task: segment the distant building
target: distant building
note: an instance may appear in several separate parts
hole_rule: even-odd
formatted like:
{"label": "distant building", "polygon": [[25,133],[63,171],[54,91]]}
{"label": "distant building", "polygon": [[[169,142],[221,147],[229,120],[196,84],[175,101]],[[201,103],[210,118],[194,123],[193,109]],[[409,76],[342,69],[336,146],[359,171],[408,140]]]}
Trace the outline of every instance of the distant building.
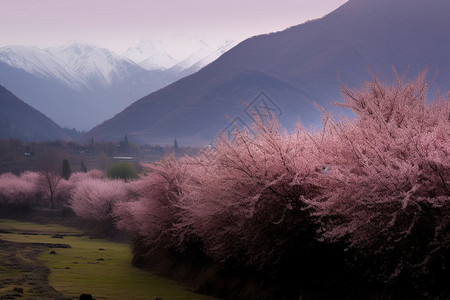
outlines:
{"label": "distant building", "polygon": [[129,156],[116,156],[114,157],[113,158],[113,159],[120,160],[133,160],[133,157]]}

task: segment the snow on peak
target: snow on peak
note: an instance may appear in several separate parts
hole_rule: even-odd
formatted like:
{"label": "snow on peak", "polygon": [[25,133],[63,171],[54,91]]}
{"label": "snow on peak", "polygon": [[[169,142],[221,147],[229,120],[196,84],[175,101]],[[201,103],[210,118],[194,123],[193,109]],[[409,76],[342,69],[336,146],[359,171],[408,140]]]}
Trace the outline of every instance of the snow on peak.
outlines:
{"label": "snow on peak", "polygon": [[77,43],[73,43],[67,46],[65,46],[45,49],[55,57],[62,61],[84,78],[92,85],[93,84],[106,88],[112,85],[115,79],[122,79],[129,76],[130,72],[136,71],[140,69],[135,63],[124,57],[118,55],[107,49],[94,46],[87,44]]}
{"label": "snow on peak", "polygon": [[169,69],[184,61],[183,66],[181,70],[187,69],[207,57],[211,57],[206,64],[218,57],[212,53],[219,53],[221,48],[225,49],[222,53],[230,49],[235,43],[229,40],[224,43],[223,40],[212,39],[198,36],[196,37],[190,37],[183,35],[172,35],[174,36],[155,37],[151,39],[141,41],[136,47],[130,48],[122,54],[127,57],[147,70],[164,69]]}
{"label": "snow on peak", "polygon": [[237,44],[231,40],[227,40],[221,44],[216,44],[208,45],[204,47],[193,53],[183,60],[174,66],[171,70],[178,73],[189,69],[191,73],[195,72],[214,61]]}
{"label": "snow on peak", "polygon": [[129,48],[123,55],[119,55],[107,49],[80,42],[70,42],[63,46],[43,49],[35,47],[15,46],[0,47],[0,62],[4,62],[15,68],[21,69],[41,78],[55,80],[76,91],[86,90],[107,89],[116,83],[124,81],[145,70],[170,70],[170,74],[187,75],[196,71],[216,59],[223,53],[236,44],[232,41],[227,41],[197,37],[190,37],[182,35],[172,35],[174,36],[156,37],[150,40],[143,40],[135,47]]}
{"label": "snow on peak", "polygon": [[64,62],[56,58],[46,50],[35,47],[15,46],[8,46],[0,48],[0,60],[15,68],[24,70],[27,72],[42,78],[53,78],[69,87],[73,89],[78,90],[87,84],[87,82],[80,75]]}
{"label": "snow on peak", "polygon": [[0,61],[4,62],[15,68],[21,69],[38,77],[55,80],[60,82],[74,90],[93,89],[100,87],[105,89],[111,86],[117,80],[127,79],[132,73],[144,70],[132,61],[107,49],[98,47],[83,43],[73,42],[64,46],[41,49],[36,47],[16,46],[8,46],[0,48]]}

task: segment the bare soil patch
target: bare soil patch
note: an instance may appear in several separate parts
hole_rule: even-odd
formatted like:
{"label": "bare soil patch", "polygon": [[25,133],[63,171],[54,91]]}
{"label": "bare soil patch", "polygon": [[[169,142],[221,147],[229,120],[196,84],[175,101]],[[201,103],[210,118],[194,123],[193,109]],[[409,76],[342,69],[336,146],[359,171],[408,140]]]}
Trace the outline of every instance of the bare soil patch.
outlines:
{"label": "bare soil patch", "polygon": [[59,293],[48,284],[48,277],[50,270],[42,263],[38,261],[38,257],[42,252],[47,251],[51,248],[59,247],[55,244],[20,243],[5,241],[0,239],[0,300],[9,299],[50,299],[65,300],[70,298],[65,297]]}

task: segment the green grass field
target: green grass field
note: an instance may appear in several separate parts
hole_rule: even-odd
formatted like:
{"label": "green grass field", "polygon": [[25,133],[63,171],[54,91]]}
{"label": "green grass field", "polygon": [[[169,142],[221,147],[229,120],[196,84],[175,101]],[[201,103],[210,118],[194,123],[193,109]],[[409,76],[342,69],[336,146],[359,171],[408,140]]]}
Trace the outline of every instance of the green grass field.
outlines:
{"label": "green grass field", "polygon": [[[0,223],[0,229],[11,232],[12,233],[0,233],[0,239],[15,242],[40,243],[54,243],[69,244],[71,248],[63,249],[49,249],[40,255],[39,259],[50,269],[49,284],[65,296],[78,299],[79,295],[83,293],[92,294],[95,299],[154,299],[158,296],[164,300],[173,299],[213,299],[213,298],[197,294],[190,291],[185,287],[172,281],[156,276],[132,266],[131,261],[132,255],[128,244],[117,243],[99,239],[91,239],[75,229],[54,224],[44,225],[2,219]],[[51,238],[55,234],[65,235],[62,239]],[[51,250],[55,250],[57,254],[50,254]]]}

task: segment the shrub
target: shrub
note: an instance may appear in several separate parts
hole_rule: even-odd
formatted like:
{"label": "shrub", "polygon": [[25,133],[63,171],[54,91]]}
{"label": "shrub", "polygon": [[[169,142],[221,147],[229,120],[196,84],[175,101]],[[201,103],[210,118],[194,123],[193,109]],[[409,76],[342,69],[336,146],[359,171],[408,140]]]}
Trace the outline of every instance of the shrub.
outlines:
{"label": "shrub", "polygon": [[118,163],[113,164],[108,168],[107,173],[107,177],[111,179],[118,179],[127,180],[134,179],[138,178],[138,174],[136,169],[134,165],[130,163],[124,162],[120,162]]}

